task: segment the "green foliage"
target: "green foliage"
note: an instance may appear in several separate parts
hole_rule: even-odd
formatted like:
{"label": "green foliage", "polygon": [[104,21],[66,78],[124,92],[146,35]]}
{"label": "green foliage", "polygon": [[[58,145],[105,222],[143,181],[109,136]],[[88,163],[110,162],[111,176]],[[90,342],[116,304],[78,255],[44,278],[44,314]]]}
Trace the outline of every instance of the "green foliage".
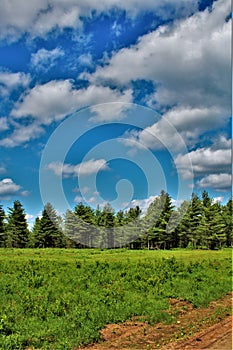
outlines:
{"label": "green foliage", "polygon": [[60,221],[58,216],[56,212],[50,203],[47,203],[44,208],[44,209],[42,213],[42,218],[35,223],[34,228],[34,233],[36,234],[35,239],[35,247],[43,248],[50,247],[63,247],[65,243],[64,237],[60,226]]}
{"label": "green foliage", "polygon": [[162,251],[96,250],[26,249],[1,249],[0,259],[0,349],[9,350],[32,348],[44,350],[51,349],[65,349],[70,350],[100,339],[100,330],[108,323],[122,322],[135,316],[144,316],[151,324],[162,321],[171,322],[171,318],[166,311],[169,307],[168,298],[175,298],[184,299],[190,302],[196,307],[206,306],[211,301],[217,299],[231,290],[231,252],[224,250],[220,252],[187,251]]}
{"label": "green foliage", "polygon": [[176,248],[201,249],[219,249],[232,246],[232,231],[233,227],[232,210],[232,199],[224,205],[215,202],[209,195],[207,191],[203,191],[201,200],[195,193],[191,199],[185,201],[176,209],[172,204],[172,200],[168,193],[161,191],[160,195],[156,197],[144,214],[138,206],[122,211],[115,212],[108,202],[103,208],[98,207],[94,209],[87,205],[80,203],[72,210],[66,212],[63,219],[58,215],[50,203],[45,205],[41,219],[37,218],[31,232],[28,231],[25,215],[22,205],[19,201],[14,201],[14,207],[9,209],[9,213],[5,220],[5,214],[0,205],[0,247],[30,247],[40,248],[51,247],[84,248],[97,247],[103,249],[125,247],[131,249],[172,249]]}
{"label": "green foliage", "polygon": [[0,205],[0,247],[5,247],[6,243],[7,235],[6,237],[5,221],[5,213],[2,207],[2,205]]}
{"label": "green foliage", "polygon": [[9,208],[9,213],[7,219],[6,231],[7,237],[6,242],[6,246],[9,247],[23,248],[27,246],[29,238],[29,232],[27,223],[26,219],[26,215],[24,211],[23,207],[19,200],[15,200],[12,208]]}

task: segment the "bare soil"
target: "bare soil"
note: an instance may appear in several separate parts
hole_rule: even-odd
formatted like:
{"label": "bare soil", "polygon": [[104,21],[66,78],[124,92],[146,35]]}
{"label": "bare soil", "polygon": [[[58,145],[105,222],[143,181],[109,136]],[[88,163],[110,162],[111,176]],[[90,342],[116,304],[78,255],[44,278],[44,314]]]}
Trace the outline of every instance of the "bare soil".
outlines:
{"label": "bare soil", "polygon": [[120,350],[124,349],[129,350],[133,349],[144,350],[160,349],[165,350],[189,350],[193,349],[224,350],[232,350],[232,318],[231,314],[232,308],[232,293],[228,293],[224,298],[213,302],[206,308],[193,309],[192,305],[183,300],[170,299],[170,308],[168,312],[176,318],[176,321],[170,324],[159,323],[152,326],[145,320],[145,322],[139,322],[138,318],[134,318],[130,321],[120,324],[109,324],[101,332],[102,337],[100,343],[91,344],[85,347],[78,349],[95,350],[108,350],[113,349]]}

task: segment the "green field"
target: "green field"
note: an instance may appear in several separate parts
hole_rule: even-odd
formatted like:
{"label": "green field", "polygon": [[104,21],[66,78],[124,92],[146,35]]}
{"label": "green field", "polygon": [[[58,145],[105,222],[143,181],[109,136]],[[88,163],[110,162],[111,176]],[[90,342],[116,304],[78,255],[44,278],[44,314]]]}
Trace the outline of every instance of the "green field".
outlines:
{"label": "green field", "polygon": [[137,251],[128,250],[56,249],[0,249],[0,349],[4,350],[28,349],[26,348],[39,349],[70,350],[99,339],[100,335],[99,331],[108,323],[122,322],[134,316],[146,316],[149,323],[155,323],[161,321],[170,322],[175,321],[165,312],[169,306],[169,298],[184,299],[192,303],[194,307],[203,307],[231,291],[232,283],[232,249],[225,249],[217,251],[194,250],[152,251],[141,250]]}

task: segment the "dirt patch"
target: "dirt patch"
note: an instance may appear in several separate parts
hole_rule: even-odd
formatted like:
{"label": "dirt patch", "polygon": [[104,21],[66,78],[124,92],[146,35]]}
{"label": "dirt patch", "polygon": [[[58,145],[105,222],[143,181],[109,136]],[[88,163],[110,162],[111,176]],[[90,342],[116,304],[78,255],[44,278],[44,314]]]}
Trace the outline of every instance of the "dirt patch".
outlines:
{"label": "dirt patch", "polygon": [[145,349],[150,350],[154,349],[173,350],[210,349],[209,350],[232,350],[232,320],[231,316],[232,300],[232,293],[229,293],[223,298],[210,304],[208,308],[198,309],[193,309],[191,305],[183,300],[171,299],[170,302],[171,307],[168,312],[176,318],[176,321],[170,324],[166,324],[160,323],[150,326],[147,321],[139,323],[138,318],[134,318],[130,321],[120,324],[111,324],[101,331],[102,338],[100,342],[79,349],[97,350],[124,349],[136,349],[141,350]]}

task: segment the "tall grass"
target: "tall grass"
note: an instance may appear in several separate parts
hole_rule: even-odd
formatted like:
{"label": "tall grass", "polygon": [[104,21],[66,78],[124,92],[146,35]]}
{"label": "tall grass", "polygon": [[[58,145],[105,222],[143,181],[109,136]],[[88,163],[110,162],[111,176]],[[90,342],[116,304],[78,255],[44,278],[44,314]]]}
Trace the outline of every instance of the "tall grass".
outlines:
{"label": "tall grass", "polygon": [[35,250],[8,250],[0,250],[0,348],[5,350],[27,349],[25,348],[67,350],[98,340],[100,336],[99,330],[109,323],[122,322],[134,316],[146,316],[149,322],[171,321],[170,317],[165,311],[169,305],[168,300],[172,297],[185,299],[197,307],[207,306],[210,301],[217,299],[231,290],[231,250],[225,250],[218,252],[188,251],[174,251],[170,252],[113,250],[106,251],[96,250],[59,250],[55,249]]}

